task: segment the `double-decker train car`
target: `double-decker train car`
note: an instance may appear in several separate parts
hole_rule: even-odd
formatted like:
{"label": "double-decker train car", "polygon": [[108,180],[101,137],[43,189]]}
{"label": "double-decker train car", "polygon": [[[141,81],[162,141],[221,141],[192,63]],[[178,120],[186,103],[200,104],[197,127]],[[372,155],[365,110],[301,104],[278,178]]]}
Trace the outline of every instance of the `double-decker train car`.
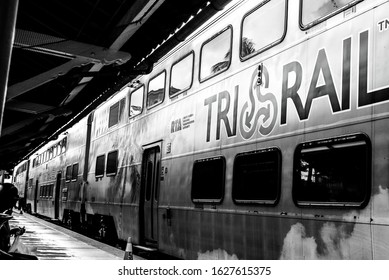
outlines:
{"label": "double-decker train car", "polygon": [[22,160],[18,165],[16,169],[14,170],[13,175],[13,182],[14,186],[18,189],[19,199],[17,203],[18,208],[25,208],[26,206],[26,199],[27,195],[26,191],[28,186],[27,183],[28,183],[29,167],[29,160]]}
{"label": "double-decker train car", "polygon": [[[152,72],[126,87],[65,133],[64,138],[48,144],[30,159],[28,203],[33,204],[36,212],[85,228],[103,238],[125,240],[130,236],[135,244],[152,247],[166,254],[186,259],[389,259],[389,147],[388,143],[389,111],[389,1],[349,0],[278,0],[254,1],[234,1],[230,7],[216,16],[158,62]],[[59,155],[39,160],[53,145],[64,147]]]}

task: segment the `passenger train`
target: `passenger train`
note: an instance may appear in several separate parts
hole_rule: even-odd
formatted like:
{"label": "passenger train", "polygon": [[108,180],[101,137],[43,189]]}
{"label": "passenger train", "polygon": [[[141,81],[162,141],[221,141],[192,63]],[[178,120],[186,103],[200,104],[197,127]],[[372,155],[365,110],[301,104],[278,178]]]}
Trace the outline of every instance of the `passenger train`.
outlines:
{"label": "passenger train", "polygon": [[152,72],[129,84],[79,122],[15,167],[15,182],[25,195],[27,207],[33,212],[62,221],[73,227],[83,228],[103,239],[122,240],[132,237],[133,243],[182,259],[389,259],[389,0],[271,0],[259,1],[234,1],[156,63]]}

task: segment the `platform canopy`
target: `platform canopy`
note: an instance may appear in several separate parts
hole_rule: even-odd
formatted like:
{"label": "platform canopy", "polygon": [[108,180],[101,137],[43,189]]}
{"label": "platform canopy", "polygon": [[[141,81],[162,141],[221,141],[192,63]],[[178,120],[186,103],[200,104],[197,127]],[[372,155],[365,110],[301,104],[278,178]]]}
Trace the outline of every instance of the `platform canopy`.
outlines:
{"label": "platform canopy", "polygon": [[0,169],[8,170],[44,143],[55,138],[65,129],[84,116],[126,84],[142,74],[150,72],[155,62],[218,11],[222,9],[231,0],[45,0],[19,0],[17,7],[16,25],[13,29],[15,35],[13,43],[6,93],[0,140]]}

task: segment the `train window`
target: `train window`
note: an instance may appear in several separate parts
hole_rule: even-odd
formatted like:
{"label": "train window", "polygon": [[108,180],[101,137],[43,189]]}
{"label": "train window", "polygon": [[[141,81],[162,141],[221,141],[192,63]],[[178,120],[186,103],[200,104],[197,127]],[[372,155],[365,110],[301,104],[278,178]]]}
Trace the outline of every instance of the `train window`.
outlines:
{"label": "train window", "polygon": [[202,45],[200,55],[200,81],[202,82],[227,70],[231,62],[232,42],[232,29],[230,26],[225,29],[211,38]]}
{"label": "train window", "polygon": [[225,159],[221,156],[216,157],[198,160],[194,162],[192,178],[192,188],[191,193],[192,201],[196,203],[216,202],[219,203],[222,201],[224,193],[225,173]]}
{"label": "train window", "polygon": [[118,151],[111,151],[113,152],[109,152],[107,156],[107,167],[106,172],[107,176],[112,176],[116,174],[117,173],[118,157]]}
{"label": "train window", "polygon": [[121,118],[121,117],[124,110],[125,100],[123,97],[123,99],[117,102],[110,107],[109,118],[108,127],[111,127],[117,124]]}
{"label": "train window", "polygon": [[257,7],[244,16],[241,29],[240,54],[241,59],[248,59],[254,55],[262,52],[281,42],[286,34],[287,16],[287,0],[277,0],[275,1],[264,1]]}
{"label": "train window", "polygon": [[139,115],[143,110],[144,90],[144,86],[142,85],[143,86],[139,87],[132,92],[130,93],[129,104],[130,104],[129,109],[130,107],[129,113],[129,117],[133,117]]}
{"label": "train window", "polygon": [[78,167],[79,167],[78,163],[74,163],[76,164],[73,164],[72,171],[72,178],[73,182],[75,180],[77,180],[78,176]]}
{"label": "train window", "polygon": [[234,164],[234,172],[232,192],[232,197],[235,203],[249,203],[273,205],[277,203],[280,195],[281,161],[281,153],[279,149],[275,148],[270,148],[268,149],[238,154],[235,159]]}
{"label": "train window", "polygon": [[66,181],[70,181],[72,177],[72,166],[70,165],[66,167],[65,179]]}
{"label": "train window", "polygon": [[173,97],[186,90],[188,90],[191,86],[193,81],[194,53],[192,52],[177,62],[172,65],[171,72],[171,79],[170,83],[169,96]]}
{"label": "train window", "polygon": [[96,160],[96,164],[95,177],[100,177],[104,176],[105,162],[105,155],[99,155],[101,156],[97,156]]}
{"label": "train window", "polygon": [[67,138],[64,138],[62,141],[61,149],[61,153],[65,153],[67,144]]}
{"label": "train window", "polygon": [[296,148],[294,162],[293,199],[298,206],[321,206],[364,207],[367,203],[369,199],[371,186],[371,145],[368,137],[363,134],[356,134],[341,137],[311,142],[303,143]]}
{"label": "train window", "polygon": [[164,71],[154,77],[149,81],[147,97],[147,108],[150,108],[155,106],[163,102],[165,93],[165,82],[166,72]]}
{"label": "train window", "polygon": [[117,124],[119,119],[118,117],[119,115],[119,102],[116,102],[115,104],[110,107],[109,118],[108,127],[111,127]]}
{"label": "train window", "polygon": [[314,25],[319,23],[331,17],[336,14],[345,10],[364,0],[326,0],[316,1],[300,0],[300,25],[303,29],[307,29]]}

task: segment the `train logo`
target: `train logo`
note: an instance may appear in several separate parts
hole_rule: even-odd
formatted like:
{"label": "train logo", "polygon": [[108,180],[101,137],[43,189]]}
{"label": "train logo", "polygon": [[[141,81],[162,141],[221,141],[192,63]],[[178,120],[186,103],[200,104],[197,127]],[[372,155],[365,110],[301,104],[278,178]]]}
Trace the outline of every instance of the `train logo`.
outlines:
{"label": "train logo", "polygon": [[[249,91],[250,105],[251,109],[248,111],[249,105],[248,101],[245,103],[240,114],[240,133],[244,139],[248,139],[252,137],[259,123],[260,118],[262,117],[262,122],[258,129],[260,134],[264,136],[268,135],[273,129],[276,121],[278,110],[277,102],[274,94],[270,93],[263,94],[261,91],[262,87],[266,89],[269,87],[269,74],[267,68],[263,64],[259,64],[258,68],[252,73],[251,84]],[[256,110],[256,104],[255,97],[261,104],[258,110]]]}
{"label": "train logo", "polygon": [[[248,92],[249,97],[249,101],[244,104],[240,113],[239,124],[240,133],[244,139],[252,138],[259,124],[258,132],[263,136],[269,135],[273,129],[275,125],[278,113],[278,107],[276,98],[274,94],[269,92],[263,95],[261,88],[268,89],[269,85],[269,73],[266,67],[261,63],[253,72],[250,80],[250,84]],[[208,106],[207,121],[207,131],[206,142],[210,142],[211,138],[211,132],[213,109],[213,103],[217,103],[216,132],[216,141],[221,139],[222,122],[228,137],[235,137],[237,134],[238,108],[239,92],[239,85],[235,85],[234,94],[233,98],[227,90],[222,91],[215,95],[213,95],[204,100],[204,106]],[[232,109],[232,118],[228,116]],[[259,102],[259,107],[256,106]]]}

